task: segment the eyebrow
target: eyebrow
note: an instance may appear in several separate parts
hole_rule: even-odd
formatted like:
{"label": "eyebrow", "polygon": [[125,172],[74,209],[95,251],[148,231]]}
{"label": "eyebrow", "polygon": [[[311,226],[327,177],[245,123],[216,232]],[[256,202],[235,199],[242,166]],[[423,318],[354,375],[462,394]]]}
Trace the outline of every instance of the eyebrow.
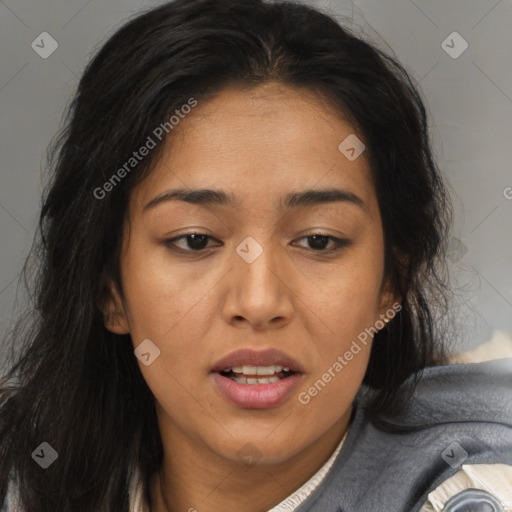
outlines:
{"label": "eyebrow", "polygon": [[[180,188],[168,190],[160,194],[147,203],[143,209],[143,213],[154,208],[158,205],[171,201],[181,201],[202,206],[214,205],[234,207],[239,203],[235,196],[222,190],[206,189],[186,189]],[[311,189],[298,192],[293,192],[288,194],[282,198],[277,207],[282,211],[328,203],[339,202],[343,202],[359,206],[366,211],[366,206],[364,202],[360,197],[349,191],[336,188],[329,188],[325,189]]]}

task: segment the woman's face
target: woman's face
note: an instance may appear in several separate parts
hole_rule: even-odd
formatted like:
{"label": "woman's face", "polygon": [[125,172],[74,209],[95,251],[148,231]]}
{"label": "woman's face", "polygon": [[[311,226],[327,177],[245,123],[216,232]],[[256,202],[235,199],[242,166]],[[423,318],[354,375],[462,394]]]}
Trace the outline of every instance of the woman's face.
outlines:
{"label": "woman's face", "polygon": [[[229,461],[238,461],[247,453],[263,465],[287,461],[330,432],[342,433],[349,420],[353,400],[365,374],[371,346],[371,336],[360,335],[380,322],[395,300],[383,285],[384,242],[381,218],[365,152],[354,159],[360,149],[351,139],[339,146],[355,130],[311,92],[271,83],[248,91],[225,89],[211,101],[200,103],[178,125],[157,168],[134,190],[129,204],[130,230],[126,222],[121,260],[122,299],[114,288],[109,311],[120,314],[117,324],[106,326],[115,333],[130,333],[135,349],[144,341],[138,366],[156,399],[159,422],[165,448],[173,438]],[[154,199],[174,189],[216,191],[184,201],[177,196],[151,203]],[[302,193],[328,189],[342,191],[337,199]],[[295,373],[277,373],[286,357]],[[213,370],[220,364],[237,371],[225,376]],[[220,361],[242,349],[250,351],[231,361]],[[270,349],[281,352],[260,360],[256,357]],[[298,200],[287,202],[289,194],[299,194]],[[252,384],[257,377],[271,381]],[[232,198],[231,202],[219,200],[219,196]]]}

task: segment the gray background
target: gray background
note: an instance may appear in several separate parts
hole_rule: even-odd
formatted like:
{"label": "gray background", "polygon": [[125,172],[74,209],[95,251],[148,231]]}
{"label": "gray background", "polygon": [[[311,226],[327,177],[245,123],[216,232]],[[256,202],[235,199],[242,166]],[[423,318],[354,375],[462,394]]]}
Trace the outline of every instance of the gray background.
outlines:
{"label": "gray background", "polygon": [[[461,339],[460,350],[472,347],[490,339],[497,330],[512,333],[512,169],[512,2],[508,0],[354,0],[309,1],[335,15],[388,52],[392,49],[418,85],[427,105],[438,164],[447,175],[455,192],[453,197],[456,213],[451,264],[453,279],[461,303],[456,311]],[[19,274],[33,238],[41,204],[42,180],[41,174],[46,148],[59,129],[62,115],[88,59],[127,18],[141,9],[164,3],[155,1],[69,0],[48,0],[42,4],[33,0],[2,0],[0,4],[0,237],[0,350],[4,334],[25,300],[22,286],[16,293]],[[43,32],[48,32],[60,45],[48,59],[42,59],[30,45]],[[470,45],[458,58],[452,58],[443,48],[442,44],[454,30]],[[458,50],[460,42],[445,42]]]}

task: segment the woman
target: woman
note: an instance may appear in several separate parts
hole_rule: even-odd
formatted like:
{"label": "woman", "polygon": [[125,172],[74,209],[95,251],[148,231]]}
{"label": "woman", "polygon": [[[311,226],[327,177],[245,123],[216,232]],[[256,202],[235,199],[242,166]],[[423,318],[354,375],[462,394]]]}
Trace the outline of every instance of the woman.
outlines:
{"label": "woman", "polygon": [[[255,0],[177,0],[137,16],[114,34],[87,67],[69,112],[69,120],[51,155],[53,173],[41,213],[35,306],[39,316],[30,323],[20,322],[14,339],[26,344],[2,384],[0,497],[8,510],[43,511],[195,511],[246,510],[372,511],[465,510],[505,509],[506,483],[512,482],[511,360],[472,365],[446,365],[449,341],[440,328],[450,300],[444,276],[444,250],[452,212],[443,180],[433,160],[423,102],[401,65],[308,6]],[[466,490],[469,479],[483,482],[479,488]]]}

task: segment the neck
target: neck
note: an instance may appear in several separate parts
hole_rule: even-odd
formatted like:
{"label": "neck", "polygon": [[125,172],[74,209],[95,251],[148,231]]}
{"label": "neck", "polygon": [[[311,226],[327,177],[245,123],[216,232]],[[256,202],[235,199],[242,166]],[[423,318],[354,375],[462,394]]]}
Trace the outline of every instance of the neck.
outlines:
{"label": "neck", "polygon": [[168,449],[169,445],[163,438],[164,458],[160,470],[152,475],[149,485],[150,505],[150,512],[223,512],[227,510],[243,510],[247,512],[260,512],[269,510],[285,499],[307,481],[325,464],[340,442],[348,427],[351,411],[346,414],[318,439],[301,451],[288,459],[275,464],[256,465],[249,467],[240,462],[226,459],[194,443],[181,431],[172,429],[172,452]]}

